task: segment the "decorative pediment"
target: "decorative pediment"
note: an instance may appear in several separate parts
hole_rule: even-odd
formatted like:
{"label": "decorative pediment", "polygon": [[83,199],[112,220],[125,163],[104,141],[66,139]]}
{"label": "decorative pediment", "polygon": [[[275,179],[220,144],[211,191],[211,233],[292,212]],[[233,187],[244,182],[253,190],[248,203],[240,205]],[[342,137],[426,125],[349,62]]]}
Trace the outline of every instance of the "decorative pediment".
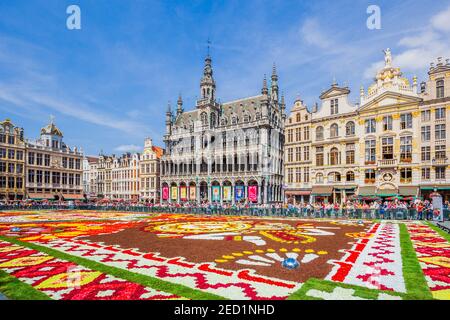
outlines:
{"label": "decorative pediment", "polygon": [[386,91],[368,102],[360,107],[359,110],[360,112],[363,111],[375,110],[379,108],[384,108],[388,106],[404,105],[411,104],[417,104],[422,100],[420,97],[408,95],[403,94],[394,92]]}
{"label": "decorative pediment", "polygon": [[350,91],[347,87],[343,87],[333,86],[332,87],[325,91],[320,95],[320,99],[325,99],[337,96],[346,95],[350,93]]}

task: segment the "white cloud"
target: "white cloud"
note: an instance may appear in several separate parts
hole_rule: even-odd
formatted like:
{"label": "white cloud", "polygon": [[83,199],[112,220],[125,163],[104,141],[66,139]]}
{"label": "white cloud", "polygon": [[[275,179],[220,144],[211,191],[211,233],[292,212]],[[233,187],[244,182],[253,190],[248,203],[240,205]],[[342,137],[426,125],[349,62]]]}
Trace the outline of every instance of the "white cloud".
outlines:
{"label": "white cloud", "polygon": [[424,44],[429,43],[438,39],[439,35],[435,32],[431,30],[427,30],[427,31],[421,33],[417,35],[407,37],[403,37],[399,42],[399,45],[402,45],[408,47],[415,47],[420,46]]}
{"label": "white cloud", "polygon": [[321,32],[320,27],[318,20],[314,19],[309,19],[305,21],[300,30],[301,35],[308,44],[316,46],[324,49],[329,47],[331,44],[331,42],[324,33]]}
{"label": "white cloud", "polygon": [[131,144],[129,145],[121,145],[117,147],[114,149],[115,151],[124,152],[137,152],[142,151],[142,148],[143,147]]}
{"label": "white cloud", "polygon": [[[444,11],[437,14],[431,18],[429,24],[425,27],[423,31],[412,36],[407,36],[403,37],[398,41],[398,45],[406,49],[393,55],[394,64],[400,67],[404,70],[416,72],[422,71],[432,62],[438,57],[450,58],[450,34],[442,31],[450,31],[450,7]],[[378,61],[367,68],[364,73],[364,78],[370,78],[374,76],[376,72],[384,65],[384,61]]]}
{"label": "white cloud", "polygon": [[81,102],[72,102],[66,99],[63,100],[43,94],[34,92],[32,88],[22,86],[18,88],[5,86],[0,86],[0,100],[7,101],[26,111],[32,105],[34,110],[38,109],[43,112],[56,112],[93,124],[116,129],[130,134],[135,133],[140,133],[144,130],[148,131],[144,125],[138,122],[124,119],[120,119],[102,112],[96,111],[91,106],[85,105]]}
{"label": "white cloud", "polygon": [[379,62],[372,63],[364,72],[364,78],[366,79],[370,79],[374,78],[378,70],[380,70],[384,65],[384,61],[377,61]]}
{"label": "white cloud", "polygon": [[449,30],[450,32],[450,5],[447,9],[432,17],[431,22],[432,25],[435,29],[448,32]]}

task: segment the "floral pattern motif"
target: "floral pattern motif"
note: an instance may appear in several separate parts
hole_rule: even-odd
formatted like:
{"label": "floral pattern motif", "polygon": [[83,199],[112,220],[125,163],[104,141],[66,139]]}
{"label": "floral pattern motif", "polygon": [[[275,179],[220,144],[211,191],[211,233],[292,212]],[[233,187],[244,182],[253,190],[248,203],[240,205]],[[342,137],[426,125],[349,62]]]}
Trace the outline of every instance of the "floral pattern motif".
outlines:
{"label": "floral pattern motif", "polygon": [[335,266],[326,279],[329,280],[376,289],[400,292],[406,292],[405,283],[403,277],[399,230],[398,224],[388,223],[376,223],[365,233],[361,233],[350,250],[344,250],[345,254],[341,260],[337,261],[331,261]]}
{"label": "floral pattern motif", "polygon": [[450,243],[427,225],[420,223],[408,223],[407,226],[409,232],[419,261],[429,287],[430,287],[433,297],[437,299],[450,299]]}
{"label": "floral pattern motif", "polygon": [[178,299],[181,297],[175,295],[166,293],[142,286],[142,285],[124,280],[96,271],[77,265],[74,263],[54,258],[44,253],[0,240],[0,269],[6,272],[49,296],[50,298],[60,300],[155,300]]}

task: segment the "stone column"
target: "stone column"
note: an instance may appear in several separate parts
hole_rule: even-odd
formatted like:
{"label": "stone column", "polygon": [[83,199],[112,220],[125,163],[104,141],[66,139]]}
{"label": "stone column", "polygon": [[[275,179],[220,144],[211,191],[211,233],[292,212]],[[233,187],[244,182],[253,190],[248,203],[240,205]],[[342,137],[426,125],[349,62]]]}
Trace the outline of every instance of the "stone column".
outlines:
{"label": "stone column", "polygon": [[200,184],[198,183],[197,182],[195,187],[196,189],[196,200],[197,204],[200,204],[201,200],[200,189]]}
{"label": "stone column", "polygon": [[232,200],[231,198],[232,205],[235,205],[235,182],[232,182],[231,188],[232,188],[231,194]]}
{"label": "stone column", "polygon": [[211,183],[208,183],[207,186],[208,198],[208,202],[211,203],[212,201],[211,202],[212,198],[212,187]]}

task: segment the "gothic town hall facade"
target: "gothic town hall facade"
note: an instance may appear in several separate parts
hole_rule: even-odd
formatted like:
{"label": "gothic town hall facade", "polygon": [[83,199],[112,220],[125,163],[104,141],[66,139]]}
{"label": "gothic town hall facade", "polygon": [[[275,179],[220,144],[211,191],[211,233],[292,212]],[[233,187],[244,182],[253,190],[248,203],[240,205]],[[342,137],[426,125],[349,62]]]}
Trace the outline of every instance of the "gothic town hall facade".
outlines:
{"label": "gothic town hall facade", "polygon": [[271,203],[283,201],[283,165],[284,123],[286,118],[284,98],[279,91],[278,78],[275,66],[272,71],[270,88],[265,76],[260,94],[221,104],[216,97],[216,85],[213,75],[212,61],[209,53],[205,59],[203,75],[200,84],[200,98],[192,110],[185,110],[181,96],[178,98],[176,110],[172,111],[169,103],[166,115],[165,153],[161,159],[161,199],[163,203],[172,202],[176,203],[185,202],[201,203],[206,201],[224,204],[247,203]]}

